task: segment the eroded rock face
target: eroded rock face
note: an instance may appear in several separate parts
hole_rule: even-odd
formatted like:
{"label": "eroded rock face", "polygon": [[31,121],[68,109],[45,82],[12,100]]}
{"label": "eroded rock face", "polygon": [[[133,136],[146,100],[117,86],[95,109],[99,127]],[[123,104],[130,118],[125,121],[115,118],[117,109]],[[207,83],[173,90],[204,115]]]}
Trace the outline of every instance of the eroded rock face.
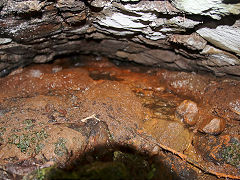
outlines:
{"label": "eroded rock face", "polygon": [[140,1],[94,0],[83,1],[71,0],[65,1],[29,0],[19,1],[11,0],[7,1],[5,0],[0,2],[0,76],[8,74],[13,69],[20,66],[24,66],[33,62],[40,63],[48,62],[58,55],[77,53],[104,55],[116,59],[133,61],[144,64],[179,70],[195,71],[197,70],[214,72],[217,76],[228,75],[240,76],[239,55],[239,28],[240,24],[238,15],[240,10],[239,3],[216,1],[209,3],[202,1],[197,2],[189,0],[175,1],[148,1],[144,0]]}

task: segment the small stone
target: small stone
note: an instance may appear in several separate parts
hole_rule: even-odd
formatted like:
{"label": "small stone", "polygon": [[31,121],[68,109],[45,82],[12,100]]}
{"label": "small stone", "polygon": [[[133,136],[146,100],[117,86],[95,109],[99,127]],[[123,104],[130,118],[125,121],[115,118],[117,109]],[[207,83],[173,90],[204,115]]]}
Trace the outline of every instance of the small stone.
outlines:
{"label": "small stone", "polygon": [[39,70],[35,69],[33,69],[30,71],[30,75],[31,77],[40,78],[40,77],[43,73]]}
{"label": "small stone", "polygon": [[60,66],[55,66],[52,68],[52,72],[55,73],[56,73],[62,70],[63,68]]}
{"label": "small stone", "polygon": [[196,103],[190,100],[185,100],[177,107],[176,112],[176,116],[181,119],[181,121],[190,126],[192,126],[196,124],[197,120],[196,116],[198,113],[198,108]]}
{"label": "small stone", "polygon": [[163,92],[165,89],[165,87],[159,87],[155,88],[156,91]]}
{"label": "small stone", "polygon": [[11,40],[13,39],[8,38],[0,38],[0,44],[7,44],[13,41]]}
{"label": "small stone", "polygon": [[217,135],[221,133],[221,131],[222,133],[225,127],[225,120],[220,118],[213,118],[210,122],[203,127],[202,131],[205,133],[213,135]]}
{"label": "small stone", "polygon": [[156,145],[155,147],[154,145],[154,149],[153,147],[151,154],[154,155],[158,155],[161,150],[161,148],[160,147]]}
{"label": "small stone", "polygon": [[202,38],[202,37],[195,33],[190,34],[192,35],[178,35],[180,34],[175,35],[171,35],[168,39],[169,41],[174,43],[181,44],[192,50],[203,50],[205,47],[207,43],[207,41]]}
{"label": "small stone", "polygon": [[106,0],[95,0],[91,1],[91,6],[97,7],[98,8],[102,8],[106,6],[108,2],[109,3],[112,3],[110,1]]}

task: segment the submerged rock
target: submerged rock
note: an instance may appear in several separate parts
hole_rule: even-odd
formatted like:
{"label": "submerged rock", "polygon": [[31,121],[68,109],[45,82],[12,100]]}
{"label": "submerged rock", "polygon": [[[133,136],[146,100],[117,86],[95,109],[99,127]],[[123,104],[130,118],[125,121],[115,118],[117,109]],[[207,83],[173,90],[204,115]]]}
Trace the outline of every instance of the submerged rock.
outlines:
{"label": "submerged rock", "polygon": [[184,100],[177,108],[176,112],[177,118],[178,116],[181,120],[181,121],[190,126],[192,126],[196,124],[197,120],[198,108],[196,103],[190,100]]}

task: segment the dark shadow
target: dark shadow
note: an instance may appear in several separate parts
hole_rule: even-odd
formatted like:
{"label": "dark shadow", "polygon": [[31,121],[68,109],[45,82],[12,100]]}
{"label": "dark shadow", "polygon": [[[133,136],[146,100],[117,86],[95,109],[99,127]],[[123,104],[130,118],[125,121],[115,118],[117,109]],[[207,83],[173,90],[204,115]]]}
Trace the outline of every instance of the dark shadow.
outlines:
{"label": "dark shadow", "polygon": [[240,17],[240,15],[227,15],[229,16],[225,16],[221,18],[221,20],[208,19],[207,21],[203,20],[205,21],[201,24],[197,26],[196,26],[195,30],[197,30],[201,28],[207,27],[213,29],[217,28],[218,26],[223,25],[232,26]]}
{"label": "dark shadow", "polygon": [[151,156],[148,152],[143,153],[138,151],[130,145],[124,146],[115,144],[113,145],[106,145],[95,147],[92,150],[80,155],[78,159],[71,163],[67,165],[62,165],[56,168],[51,168],[46,177],[48,179],[75,179],[98,180],[152,180],[167,180],[190,179],[195,179],[196,176],[194,171],[189,170],[184,172],[183,171],[179,174],[170,167],[177,165],[172,163],[176,160],[171,161],[171,158],[167,158],[169,162],[167,163],[165,157],[161,156]]}
{"label": "dark shadow", "polygon": [[240,0],[223,0],[223,3],[228,4],[235,4],[240,3]]}
{"label": "dark shadow", "polygon": [[41,19],[43,15],[43,12],[41,11],[32,11],[30,12],[15,13],[14,16],[16,17],[20,17],[22,19],[26,20],[30,20],[36,18]]}

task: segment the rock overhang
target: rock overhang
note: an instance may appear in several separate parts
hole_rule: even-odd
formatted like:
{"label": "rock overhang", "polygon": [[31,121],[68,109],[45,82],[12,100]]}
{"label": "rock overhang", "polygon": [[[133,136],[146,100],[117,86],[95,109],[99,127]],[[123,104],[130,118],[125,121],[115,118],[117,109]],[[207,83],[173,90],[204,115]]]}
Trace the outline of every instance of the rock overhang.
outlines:
{"label": "rock overhang", "polygon": [[32,63],[42,63],[50,61],[56,56],[74,53],[94,54],[100,55],[119,60],[125,60],[134,61],[138,63],[177,70],[190,71],[203,71],[212,72],[216,75],[220,76],[227,75],[240,76],[239,43],[238,37],[240,36],[239,25],[240,27],[239,19],[240,3],[231,3],[227,2],[206,0],[197,2],[189,0],[175,1],[138,1],[92,0],[78,1],[74,0],[62,1],[49,1],[29,0],[19,1],[12,0],[8,1],[2,1],[0,15],[0,58],[0,75],[3,76],[10,72],[14,68]]}

